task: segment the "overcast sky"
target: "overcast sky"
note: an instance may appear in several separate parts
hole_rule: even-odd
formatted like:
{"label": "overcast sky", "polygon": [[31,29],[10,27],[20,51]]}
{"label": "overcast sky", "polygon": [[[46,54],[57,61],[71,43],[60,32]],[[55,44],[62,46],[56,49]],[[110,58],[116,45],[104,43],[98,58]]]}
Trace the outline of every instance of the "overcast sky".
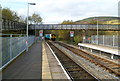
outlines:
{"label": "overcast sky", "polygon": [[30,2],[28,3],[33,3],[33,2],[37,4],[34,6],[32,5],[31,4],[29,9],[30,11],[29,15],[32,15],[34,13],[40,14],[43,19],[43,23],[50,23],[48,24],[55,23],[60,23],[65,20],[71,20],[75,21],[90,17],[99,16],[118,16],[118,4],[119,0],[0,0],[0,3],[3,8],[6,7],[10,8],[11,10],[15,11],[20,15],[26,17],[27,13],[26,10],[27,12],[27,3]]}

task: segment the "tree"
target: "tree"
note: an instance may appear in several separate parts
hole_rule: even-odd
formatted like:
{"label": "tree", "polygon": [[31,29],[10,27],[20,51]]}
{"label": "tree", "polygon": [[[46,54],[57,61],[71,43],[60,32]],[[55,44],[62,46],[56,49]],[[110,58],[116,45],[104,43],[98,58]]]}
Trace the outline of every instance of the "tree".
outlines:
{"label": "tree", "polygon": [[20,18],[15,11],[14,13],[13,11],[12,17],[14,18],[11,20],[18,21],[20,20]]}
{"label": "tree", "polygon": [[64,21],[60,24],[75,24],[75,21],[74,23],[71,19],[71,22],[69,19],[68,21]]}
{"label": "tree", "polygon": [[40,15],[34,13],[31,17],[32,21],[37,24],[42,22],[42,19]]}
{"label": "tree", "polygon": [[82,42],[83,38],[81,37],[83,36],[77,35],[75,36],[74,37],[74,42],[77,44],[81,42]]}
{"label": "tree", "polygon": [[33,21],[31,16],[29,16],[28,19],[30,23],[31,25]]}
{"label": "tree", "polygon": [[11,10],[8,8],[3,8],[2,11],[2,18],[9,20],[15,21],[19,22],[20,20],[20,18],[16,12]]}
{"label": "tree", "polygon": [[26,23],[25,18],[21,16],[19,16],[19,22]]}
{"label": "tree", "polygon": [[3,8],[2,12],[2,16],[4,19],[13,20],[13,12],[8,8]]}

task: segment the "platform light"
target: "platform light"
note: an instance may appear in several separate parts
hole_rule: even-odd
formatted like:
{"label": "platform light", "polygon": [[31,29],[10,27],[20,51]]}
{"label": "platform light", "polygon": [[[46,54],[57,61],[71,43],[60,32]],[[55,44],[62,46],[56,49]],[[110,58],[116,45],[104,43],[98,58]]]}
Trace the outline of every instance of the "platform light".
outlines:
{"label": "platform light", "polygon": [[26,44],[27,48],[26,46],[26,51],[28,51],[28,43],[27,45],[28,41],[28,22],[29,10],[29,5],[37,5],[34,3],[28,3],[27,6],[28,4],[27,13],[27,28],[26,33],[27,37]]}
{"label": "platform light", "polygon": [[28,38],[28,22],[29,10],[29,5],[37,5],[34,3],[28,3],[27,14],[27,31],[26,32]]}

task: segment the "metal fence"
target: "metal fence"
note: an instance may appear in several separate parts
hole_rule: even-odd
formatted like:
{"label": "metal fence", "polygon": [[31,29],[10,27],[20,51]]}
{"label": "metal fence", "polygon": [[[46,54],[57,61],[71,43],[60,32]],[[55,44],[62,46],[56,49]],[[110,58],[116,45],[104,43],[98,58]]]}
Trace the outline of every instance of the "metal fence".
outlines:
{"label": "metal fence", "polygon": [[19,22],[15,21],[13,21],[6,19],[2,18],[2,30],[25,30],[26,28],[26,24],[24,23]]}
{"label": "metal fence", "polygon": [[[0,70],[3,68],[14,59],[18,56],[24,51],[25,51],[27,47],[26,44],[27,37],[0,37],[0,39],[2,42],[2,44],[0,44],[1,45],[0,49],[2,49],[2,57],[0,57],[1,60],[2,58],[2,62],[0,62],[1,65],[2,63],[2,67],[0,67]],[[35,37],[34,36],[30,36],[29,38],[28,36],[28,46],[31,46],[35,41]]]}
{"label": "metal fence", "polygon": [[[98,39],[97,40],[97,36],[91,36],[91,42],[92,44],[96,44],[108,46],[115,47],[120,47],[120,41],[119,40],[120,36],[116,35],[99,35]],[[98,41],[98,42],[97,43],[97,41]]]}

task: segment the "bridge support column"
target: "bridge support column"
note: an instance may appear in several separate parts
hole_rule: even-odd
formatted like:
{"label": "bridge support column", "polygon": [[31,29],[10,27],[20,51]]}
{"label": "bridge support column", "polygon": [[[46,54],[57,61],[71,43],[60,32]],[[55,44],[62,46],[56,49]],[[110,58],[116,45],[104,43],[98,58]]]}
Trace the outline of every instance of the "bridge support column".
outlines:
{"label": "bridge support column", "polygon": [[114,59],[114,54],[111,54],[111,59]]}
{"label": "bridge support column", "polygon": [[91,51],[92,52],[93,52],[92,48]]}

